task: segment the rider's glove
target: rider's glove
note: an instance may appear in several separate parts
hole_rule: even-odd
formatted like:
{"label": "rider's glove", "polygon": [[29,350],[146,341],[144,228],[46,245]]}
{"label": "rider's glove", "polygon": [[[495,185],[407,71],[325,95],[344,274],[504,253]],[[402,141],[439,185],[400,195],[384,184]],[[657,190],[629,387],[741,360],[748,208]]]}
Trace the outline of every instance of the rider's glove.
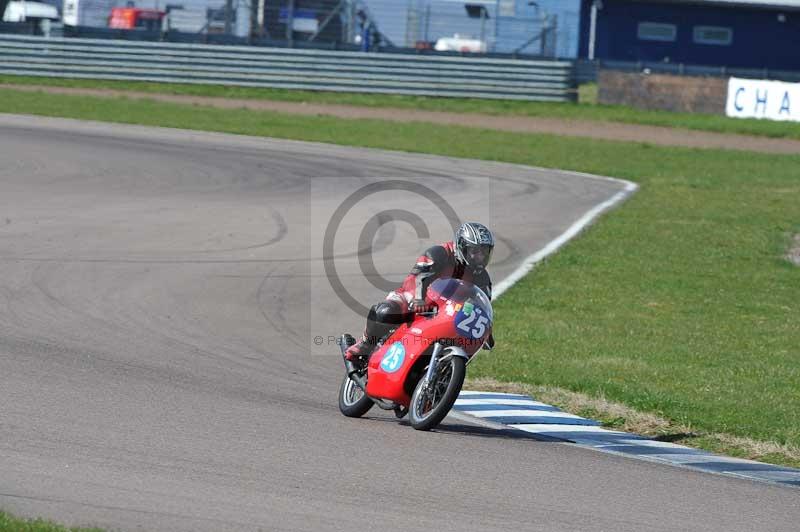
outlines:
{"label": "rider's glove", "polygon": [[490,334],[483,346],[483,349],[490,350],[494,349],[495,343],[493,335],[494,334]]}
{"label": "rider's glove", "polygon": [[422,313],[432,312],[435,306],[427,302],[423,299],[415,299],[411,301],[411,302],[409,307],[410,311],[417,314]]}

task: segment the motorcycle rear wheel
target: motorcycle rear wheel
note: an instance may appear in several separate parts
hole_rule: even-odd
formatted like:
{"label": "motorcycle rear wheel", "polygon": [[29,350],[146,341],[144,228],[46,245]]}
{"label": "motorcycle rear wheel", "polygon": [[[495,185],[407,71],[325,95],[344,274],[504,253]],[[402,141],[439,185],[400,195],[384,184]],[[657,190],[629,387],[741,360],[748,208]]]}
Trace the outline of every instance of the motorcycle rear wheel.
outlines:
{"label": "motorcycle rear wheel", "polygon": [[339,390],[339,409],[344,416],[357,418],[361,417],[373,407],[374,403],[356,383],[346,374]]}
{"label": "motorcycle rear wheel", "polygon": [[414,429],[426,431],[436,427],[448,414],[456,400],[461,390],[465,376],[466,361],[461,357],[453,356],[439,367],[434,377],[434,384],[431,394],[426,390],[425,379],[421,379],[417,385],[411,399],[411,404],[409,408],[409,421]]}

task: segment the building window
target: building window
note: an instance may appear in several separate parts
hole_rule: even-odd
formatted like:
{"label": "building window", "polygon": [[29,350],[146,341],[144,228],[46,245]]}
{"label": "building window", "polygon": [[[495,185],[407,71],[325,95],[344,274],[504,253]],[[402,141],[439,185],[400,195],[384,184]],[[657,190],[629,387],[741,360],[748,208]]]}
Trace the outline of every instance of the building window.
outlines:
{"label": "building window", "polygon": [[672,24],[657,23],[651,22],[639,22],[637,30],[637,36],[639,40],[643,40],[669,42],[673,42],[676,40],[677,32],[677,26]]}
{"label": "building window", "polygon": [[693,29],[693,39],[695,43],[702,44],[726,46],[732,43],[733,32],[732,28],[726,27],[704,26],[695,26]]}

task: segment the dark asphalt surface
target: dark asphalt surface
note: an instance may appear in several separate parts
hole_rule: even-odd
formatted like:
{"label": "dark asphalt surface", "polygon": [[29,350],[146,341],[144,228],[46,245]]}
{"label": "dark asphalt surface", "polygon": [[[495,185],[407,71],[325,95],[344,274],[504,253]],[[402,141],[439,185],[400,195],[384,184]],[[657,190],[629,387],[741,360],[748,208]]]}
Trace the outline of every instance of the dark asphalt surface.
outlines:
{"label": "dark asphalt surface", "polygon": [[[364,320],[338,301],[321,267],[321,237],[333,211],[350,192],[381,177],[421,183],[439,192],[456,210],[490,222],[500,238],[493,275],[498,280],[591,209],[621,189],[620,183],[516,166],[225,135],[0,115],[0,508],[24,516],[41,516],[72,524],[94,524],[116,530],[419,530],[796,531],[800,522],[800,499],[796,490],[694,472],[491,431],[448,419],[438,432],[420,433],[377,410],[362,420],[345,419],[337,411],[336,394],[343,372],[334,346],[316,346],[312,338],[361,329]],[[365,305],[383,295],[359,273],[355,244],[367,218],[386,208],[406,208],[428,223],[432,235],[422,243],[406,223],[388,223],[375,235],[372,254],[379,273],[398,281],[427,241],[448,238],[447,224],[435,206],[395,191],[359,205],[344,218],[336,238],[337,269],[346,289]]]}

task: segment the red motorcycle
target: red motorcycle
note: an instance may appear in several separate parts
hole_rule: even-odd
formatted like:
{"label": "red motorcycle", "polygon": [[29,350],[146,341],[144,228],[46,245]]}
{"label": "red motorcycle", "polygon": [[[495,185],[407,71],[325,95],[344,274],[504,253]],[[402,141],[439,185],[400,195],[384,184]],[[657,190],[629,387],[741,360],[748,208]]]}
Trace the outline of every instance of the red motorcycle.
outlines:
{"label": "red motorcycle", "polygon": [[[460,392],[465,376],[466,366],[477,351],[486,345],[492,331],[493,313],[491,302],[482,290],[470,283],[456,279],[448,278],[435,280],[427,290],[426,301],[433,311],[416,314],[410,322],[402,324],[381,343],[362,369],[344,358],[346,373],[339,392],[339,407],[344,416],[361,418],[374,404],[385,410],[393,410],[399,419],[408,414],[411,426],[419,430],[430,430],[439,424],[449,412]],[[355,341],[351,335],[345,334],[339,339],[343,358],[346,348]]]}

